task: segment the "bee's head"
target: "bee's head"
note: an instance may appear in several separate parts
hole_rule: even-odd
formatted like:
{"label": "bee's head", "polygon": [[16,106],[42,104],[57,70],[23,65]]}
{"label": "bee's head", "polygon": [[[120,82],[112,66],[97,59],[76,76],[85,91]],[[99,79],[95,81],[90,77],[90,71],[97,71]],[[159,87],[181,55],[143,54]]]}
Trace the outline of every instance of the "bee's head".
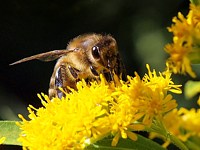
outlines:
{"label": "bee's head", "polygon": [[118,53],[116,40],[112,37],[108,35],[104,35],[106,36],[102,36],[98,42],[91,48],[92,55],[95,60],[100,64],[106,68],[110,70],[111,69],[113,69],[116,63],[116,61]]}
{"label": "bee's head", "polygon": [[109,35],[93,34],[95,33],[91,34],[87,34],[79,36],[71,41],[67,49],[82,49],[83,51],[86,55],[89,62],[96,70],[101,71],[104,69],[105,70],[113,70],[115,67],[117,59],[118,53],[116,40],[111,36]]}

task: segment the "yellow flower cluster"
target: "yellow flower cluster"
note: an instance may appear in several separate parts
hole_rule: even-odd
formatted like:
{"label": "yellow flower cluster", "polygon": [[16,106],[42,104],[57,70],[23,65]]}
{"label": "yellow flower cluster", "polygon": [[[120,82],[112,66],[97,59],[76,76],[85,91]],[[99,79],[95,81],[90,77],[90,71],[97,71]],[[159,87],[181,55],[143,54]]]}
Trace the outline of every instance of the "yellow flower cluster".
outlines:
{"label": "yellow flower cluster", "polygon": [[200,46],[199,48],[200,42],[200,6],[196,6],[193,4],[190,5],[190,10],[186,18],[179,12],[178,17],[174,17],[172,26],[168,28],[169,32],[172,32],[174,36],[173,39],[173,43],[169,44],[166,45],[165,49],[167,53],[169,53],[170,56],[168,60],[169,66],[171,70],[175,73],[179,73],[184,74],[188,73],[191,77],[195,78],[196,76],[195,72],[192,70],[191,63],[195,63],[199,61],[200,59]]}
{"label": "yellow flower cluster", "polygon": [[181,108],[179,111],[179,116],[180,114],[183,123],[181,124],[184,126],[185,130],[187,130],[188,133],[186,133],[192,136],[199,136],[200,138],[200,118],[199,120],[200,116],[200,109],[197,109],[193,108],[189,110],[185,108]]}
{"label": "yellow flower cluster", "polygon": [[169,91],[177,93],[180,93],[179,85],[175,85],[171,80],[169,69],[162,73],[156,74],[155,70],[151,71],[149,66],[147,64],[148,73],[141,79],[139,75],[135,72],[135,77],[128,76],[128,81],[124,81],[120,80],[115,77],[115,82],[109,83],[101,76],[99,81],[94,81],[88,84],[83,80],[77,83],[77,91],[72,89],[71,92],[61,99],[57,98],[54,98],[50,100],[48,96],[43,94],[39,96],[44,107],[37,109],[32,106],[28,107],[30,120],[26,120],[22,115],[18,115],[23,121],[18,123],[22,131],[18,140],[22,143],[24,149],[36,150],[43,149],[83,149],[87,146],[110,135],[114,137],[111,144],[113,146],[117,145],[119,138],[129,138],[133,140],[137,140],[137,135],[132,131],[140,131],[145,129],[145,127],[150,127],[155,119],[162,119],[166,114],[168,112],[177,106],[176,102],[168,92]]}

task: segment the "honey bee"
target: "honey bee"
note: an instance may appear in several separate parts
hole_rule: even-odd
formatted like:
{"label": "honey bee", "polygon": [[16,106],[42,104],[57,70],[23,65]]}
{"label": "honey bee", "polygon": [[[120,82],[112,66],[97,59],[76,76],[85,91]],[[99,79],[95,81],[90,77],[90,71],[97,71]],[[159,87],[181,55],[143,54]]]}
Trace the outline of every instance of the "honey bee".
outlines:
{"label": "honey bee", "polygon": [[60,98],[66,95],[58,88],[62,88],[67,94],[69,91],[67,87],[71,88],[76,89],[76,84],[79,80],[84,79],[88,81],[94,80],[99,78],[100,73],[104,75],[107,81],[112,81],[114,73],[118,76],[121,76],[124,71],[119,54],[116,41],[112,36],[108,35],[104,35],[92,33],[93,34],[87,34],[81,35],[77,37],[70,41],[66,49],[62,50],[55,50],[35,55],[22,59],[9,65],[13,65],[32,60],[36,59],[44,61],[52,61],[58,59],[56,64],[52,75],[50,80],[49,91],[49,98],[56,97],[56,96]]}

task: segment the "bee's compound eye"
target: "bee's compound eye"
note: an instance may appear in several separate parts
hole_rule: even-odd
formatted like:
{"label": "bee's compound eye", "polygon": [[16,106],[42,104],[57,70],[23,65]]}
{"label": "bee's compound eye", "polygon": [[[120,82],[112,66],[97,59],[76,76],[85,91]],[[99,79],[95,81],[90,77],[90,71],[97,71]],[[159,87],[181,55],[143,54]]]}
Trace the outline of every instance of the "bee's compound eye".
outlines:
{"label": "bee's compound eye", "polygon": [[92,54],[95,59],[99,59],[100,58],[100,54],[99,47],[98,46],[94,46],[93,48],[92,46]]}

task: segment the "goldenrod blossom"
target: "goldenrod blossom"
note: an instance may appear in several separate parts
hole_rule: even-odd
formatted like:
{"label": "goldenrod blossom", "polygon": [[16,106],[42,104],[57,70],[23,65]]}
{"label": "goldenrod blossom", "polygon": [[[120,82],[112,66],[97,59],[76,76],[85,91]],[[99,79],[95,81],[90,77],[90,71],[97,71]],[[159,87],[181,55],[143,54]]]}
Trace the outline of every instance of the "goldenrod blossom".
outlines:
{"label": "goldenrod blossom", "polygon": [[91,144],[109,135],[114,136],[111,146],[116,146],[118,142],[119,138],[129,138],[134,141],[137,140],[137,136],[133,131],[140,131],[144,130],[146,126],[150,127],[154,119],[162,119],[166,113],[173,109],[177,106],[176,102],[168,92],[169,91],[177,93],[180,93],[179,86],[174,84],[171,80],[170,74],[166,72],[157,75],[155,71],[151,72],[149,67],[147,64],[148,74],[141,79],[139,75],[135,72],[135,77],[128,76],[128,81],[123,81],[115,78],[117,84],[107,82],[101,75],[100,80],[87,83],[83,80],[77,83],[77,91],[72,89],[71,88],[71,93],[66,93],[66,97],[60,99],[56,97],[50,100],[48,96],[43,94],[38,96],[41,100],[43,107],[37,109],[30,105],[28,108],[30,120],[26,120],[22,115],[19,115],[23,122],[18,122],[18,124],[22,130],[19,140],[22,143],[23,147],[31,150],[38,149],[84,149],[89,144]]}
{"label": "goldenrod blossom", "polygon": [[110,119],[111,133],[115,136],[112,142],[112,146],[116,146],[117,143],[120,137],[124,138],[125,139],[128,137],[133,140],[137,140],[137,138],[136,134],[131,131],[139,131],[144,129],[144,127],[142,124],[138,124],[135,122],[141,118],[142,117],[137,114],[138,109],[134,107],[132,101],[128,98],[125,96],[123,95],[119,97],[114,101],[112,102],[112,106],[110,110],[109,121]]}
{"label": "goldenrod blossom", "polygon": [[37,109],[32,106],[28,108],[30,115],[29,114],[30,121],[25,120],[20,114],[20,117],[23,122],[19,124],[22,130],[19,140],[22,142],[23,146],[29,149],[83,149],[86,145],[85,140],[92,138],[100,138],[97,136],[107,134],[109,131],[109,123],[107,118],[108,110],[105,109],[107,104],[106,101],[111,101],[110,91],[103,81],[99,84],[95,82],[88,88],[87,84],[83,81],[77,84],[78,91],[73,91],[61,100],[58,98],[53,98],[51,101],[46,95],[42,94],[44,101],[40,95],[41,100],[44,107]]}
{"label": "goldenrod blossom", "polygon": [[169,53],[170,56],[168,60],[169,66],[171,70],[175,73],[181,73],[183,74],[188,73],[192,78],[196,77],[196,75],[191,66],[191,62],[199,61],[200,60],[199,53],[200,55],[200,50],[199,46],[200,42],[200,16],[200,6],[196,6],[192,4],[190,6],[190,10],[186,19],[179,11],[178,16],[179,17],[174,17],[172,21],[173,21],[174,24],[169,28],[168,27],[169,32],[172,32],[174,36],[173,39],[173,43],[171,44],[167,44],[165,48],[166,52]]}
{"label": "goldenrod blossom", "polygon": [[143,124],[150,126],[152,122],[153,118],[158,117],[158,116],[162,118],[163,115],[167,112],[173,109],[177,106],[176,102],[168,92],[169,91],[177,93],[181,93],[180,86],[181,85],[174,85],[174,84],[171,80],[171,74],[167,71],[162,73],[156,74],[155,70],[151,71],[149,65],[147,65],[148,73],[141,80],[137,73],[135,77],[128,77],[128,83],[122,85],[122,87],[121,91],[125,90],[124,91],[122,95],[121,93],[121,97],[125,95],[131,100],[132,104],[133,107],[138,109],[137,114],[139,116],[143,116]]}
{"label": "goldenrod blossom", "polygon": [[165,71],[161,73],[160,71],[158,76],[156,72],[154,69],[151,73],[150,66],[147,64],[146,66],[148,70],[148,74],[145,74],[144,78],[143,76],[143,81],[144,81],[146,85],[152,89],[161,89],[159,90],[165,94],[169,91],[177,94],[181,94],[182,93],[181,88],[180,90],[181,85],[175,85],[173,81],[172,82],[171,74],[169,70],[169,66],[167,63],[166,66],[167,66],[166,71]]}
{"label": "goldenrod blossom", "polygon": [[200,137],[200,118],[199,120],[200,116],[200,109],[197,109],[193,108],[189,110],[188,110],[185,108],[181,108],[179,111],[179,115],[181,116],[182,122],[183,125],[185,130],[187,130],[187,134],[188,133],[193,136],[195,135]]}

